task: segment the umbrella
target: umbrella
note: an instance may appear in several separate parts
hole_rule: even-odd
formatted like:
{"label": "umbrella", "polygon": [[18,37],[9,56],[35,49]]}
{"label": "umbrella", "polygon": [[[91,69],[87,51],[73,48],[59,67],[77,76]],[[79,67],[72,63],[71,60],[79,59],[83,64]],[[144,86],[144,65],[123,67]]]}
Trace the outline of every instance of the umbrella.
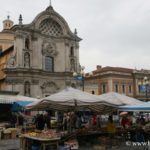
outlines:
{"label": "umbrella", "polygon": [[128,114],[128,112],[122,112],[118,115],[123,116]]}

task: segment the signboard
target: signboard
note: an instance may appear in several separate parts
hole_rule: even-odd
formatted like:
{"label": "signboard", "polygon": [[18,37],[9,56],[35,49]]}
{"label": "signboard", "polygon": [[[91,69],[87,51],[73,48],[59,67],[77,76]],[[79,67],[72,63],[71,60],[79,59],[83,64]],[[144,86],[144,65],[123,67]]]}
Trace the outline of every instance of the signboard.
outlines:
{"label": "signboard", "polygon": [[76,79],[79,80],[84,80],[84,77],[82,76],[77,76]]}
{"label": "signboard", "polygon": [[146,85],[140,85],[140,92],[147,92],[148,90],[148,86]]}

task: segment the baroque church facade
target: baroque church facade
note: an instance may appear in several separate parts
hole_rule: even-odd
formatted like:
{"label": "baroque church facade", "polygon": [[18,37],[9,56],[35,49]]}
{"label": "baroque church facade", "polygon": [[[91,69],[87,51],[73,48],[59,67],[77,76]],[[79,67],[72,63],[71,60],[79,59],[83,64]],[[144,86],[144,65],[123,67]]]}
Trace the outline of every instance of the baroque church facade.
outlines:
{"label": "baroque church facade", "polygon": [[67,86],[76,86],[77,82],[73,77],[73,72],[80,72],[79,53],[79,43],[81,40],[77,35],[76,30],[73,34],[70,29],[67,23],[62,16],[55,11],[51,5],[47,9],[37,15],[33,21],[29,24],[22,24],[22,17],[20,14],[19,20],[19,24],[13,26],[13,22],[8,17],[3,23],[3,29],[0,33],[0,90],[11,91],[17,91],[21,94],[26,96],[37,97],[44,97],[59,91]]}

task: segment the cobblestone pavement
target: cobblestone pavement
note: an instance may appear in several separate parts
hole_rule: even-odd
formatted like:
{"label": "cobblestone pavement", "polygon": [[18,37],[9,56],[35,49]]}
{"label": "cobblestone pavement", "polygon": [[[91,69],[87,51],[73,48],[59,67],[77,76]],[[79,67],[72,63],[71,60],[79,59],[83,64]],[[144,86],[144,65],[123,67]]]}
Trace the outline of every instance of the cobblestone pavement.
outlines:
{"label": "cobblestone pavement", "polygon": [[[0,150],[21,150],[20,148],[20,144],[19,139],[11,139],[9,140],[0,140]],[[115,146],[111,148],[107,148],[107,150],[150,150],[150,145],[148,149],[148,147],[138,146],[129,146],[129,145],[127,146],[125,142],[123,143],[121,143],[120,146],[117,147]],[[79,150],[94,150],[94,149],[92,145],[85,145],[87,146],[82,147],[84,146],[80,146]]]}

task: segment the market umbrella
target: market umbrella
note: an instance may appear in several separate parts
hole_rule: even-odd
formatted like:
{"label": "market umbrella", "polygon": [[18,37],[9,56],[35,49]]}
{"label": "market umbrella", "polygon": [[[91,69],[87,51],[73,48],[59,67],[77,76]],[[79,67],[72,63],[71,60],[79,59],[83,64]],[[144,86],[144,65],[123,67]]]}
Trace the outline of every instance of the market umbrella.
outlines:
{"label": "market umbrella", "polygon": [[128,114],[128,112],[122,112],[118,115],[123,116]]}
{"label": "market umbrella", "polygon": [[110,104],[106,102],[102,99],[99,98],[99,96],[95,95],[85,92],[84,92],[80,90],[69,87],[67,87],[67,88],[57,93],[50,96],[46,97],[42,99],[37,102],[35,102],[31,104],[27,105],[27,109],[36,110],[40,110],[53,109],[63,111],[76,110],[74,109],[79,110],[82,108],[88,108],[94,111],[101,112],[103,112],[105,109],[105,113],[109,111],[112,111],[116,106],[117,105]]}

